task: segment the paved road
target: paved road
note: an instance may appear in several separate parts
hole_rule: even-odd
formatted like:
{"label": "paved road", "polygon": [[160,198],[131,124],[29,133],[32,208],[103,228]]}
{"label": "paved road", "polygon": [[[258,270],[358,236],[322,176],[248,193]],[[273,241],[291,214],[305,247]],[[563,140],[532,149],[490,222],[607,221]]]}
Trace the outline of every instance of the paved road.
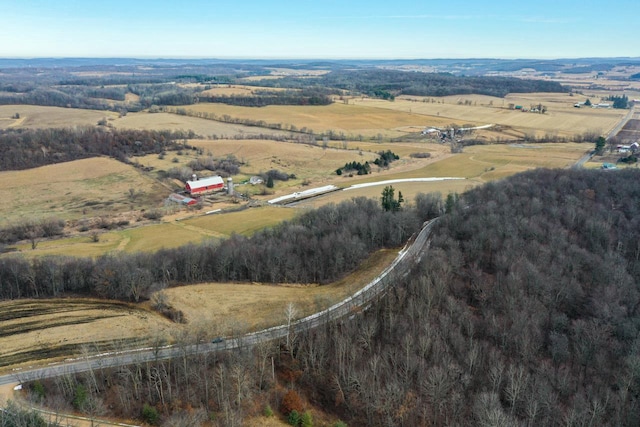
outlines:
{"label": "paved road", "polygon": [[393,262],[375,279],[353,295],[321,312],[316,313],[294,322],[290,326],[282,325],[237,337],[227,339],[222,342],[198,344],[183,346],[170,346],[151,348],[144,348],[118,353],[112,353],[67,361],[45,367],[16,371],[11,374],[0,376],[0,385],[4,384],[21,383],[34,380],[84,372],[101,368],[121,366],[142,362],[175,358],[187,355],[233,349],[255,345],[259,343],[286,337],[291,332],[297,333],[317,327],[329,321],[345,317],[362,308],[384,293],[390,285],[396,283],[396,279],[407,274],[410,268],[419,258],[427,243],[430,232],[436,220],[432,220],[424,224],[421,230],[399,253]]}
{"label": "paved road", "polygon": [[[635,106],[633,106],[627,115],[621,119],[619,123],[609,132],[606,138],[607,141],[616,136],[629,120],[631,120],[636,112],[635,110]],[[587,161],[594,155],[595,151],[590,151],[578,160],[571,168],[582,168]]]}

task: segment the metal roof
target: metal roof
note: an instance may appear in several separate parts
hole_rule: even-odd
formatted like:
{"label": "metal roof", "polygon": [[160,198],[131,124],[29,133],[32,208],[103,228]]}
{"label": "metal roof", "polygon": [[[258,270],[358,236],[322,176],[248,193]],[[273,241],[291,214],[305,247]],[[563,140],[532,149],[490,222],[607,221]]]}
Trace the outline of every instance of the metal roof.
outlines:
{"label": "metal roof", "polygon": [[219,176],[211,176],[213,177],[202,178],[195,181],[187,181],[186,184],[190,189],[205,187],[215,185],[220,185],[220,184],[224,185],[224,180]]}

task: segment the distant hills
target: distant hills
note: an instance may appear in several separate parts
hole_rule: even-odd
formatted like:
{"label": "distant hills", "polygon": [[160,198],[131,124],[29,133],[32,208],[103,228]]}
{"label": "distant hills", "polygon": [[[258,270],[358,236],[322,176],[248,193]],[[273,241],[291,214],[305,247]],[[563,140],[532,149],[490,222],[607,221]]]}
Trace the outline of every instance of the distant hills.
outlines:
{"label": "distant hills", "polygon": [[0,68],[22,68],[35,67],[39,68],[98,67],[112,66],[123,67],[150,66],[161,68],[170,67],[183,67],[188,64],[197,67],[216,67],[232,69],[287,68],[335,70],[349,68],[389,67],[394,68],[425,68],[433,71],[469,75],[484,75],[488,73],[513,72],[532,70],[539,72],[557,72],[576,73],[606,71],[619,66],[640,66],[640,57],[615,57],[613,58],[575,58],[544,60],[536,59],[505,59],[483,58],[451,59],[391,59],[387,60],[345,59],[333,60],[321,59],[234,59],[212,58],[0,58]]}

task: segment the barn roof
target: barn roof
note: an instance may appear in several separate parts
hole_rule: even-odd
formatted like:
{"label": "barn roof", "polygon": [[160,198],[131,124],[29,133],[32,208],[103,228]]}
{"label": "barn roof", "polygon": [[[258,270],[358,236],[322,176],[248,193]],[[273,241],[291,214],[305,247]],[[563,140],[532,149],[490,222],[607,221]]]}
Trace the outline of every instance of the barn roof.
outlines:
{"label": "barn roof", "polygon": [[213,177],[202,178],[195,181],[186,181],[187,186],[191,189],[205,187],[215,185],[220,185],[220,184],[224,185],[223,179],[219,176],[211,176]]}

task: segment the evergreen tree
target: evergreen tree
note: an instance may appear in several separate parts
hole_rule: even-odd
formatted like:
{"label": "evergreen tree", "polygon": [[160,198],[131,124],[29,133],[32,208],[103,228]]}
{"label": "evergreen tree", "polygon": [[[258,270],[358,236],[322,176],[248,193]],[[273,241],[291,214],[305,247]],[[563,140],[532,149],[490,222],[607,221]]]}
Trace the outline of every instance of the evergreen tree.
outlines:
{"label": "evergreen tree", "polygon": [[602,154],[603,151],[606,145],[606,139],[603,137],[601,136],[596,140],[595,145],[595,150],[596,154]]}

